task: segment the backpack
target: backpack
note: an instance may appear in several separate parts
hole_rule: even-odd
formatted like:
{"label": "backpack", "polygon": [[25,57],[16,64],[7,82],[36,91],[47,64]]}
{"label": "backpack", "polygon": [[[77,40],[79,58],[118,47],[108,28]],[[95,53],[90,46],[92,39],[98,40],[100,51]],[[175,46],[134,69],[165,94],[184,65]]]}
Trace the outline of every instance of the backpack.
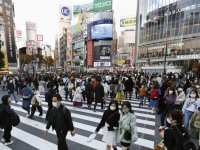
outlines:
{"label": "backpack", "polygon": [[158,89],[153,89],[150,95],[150,98],[154,100],[157,99],[158,99]]}
{"label": "backpack", "polygon": [[13,111],[11,115],[10,120],[11,125],[15,127],[16,126],[20,123],[20,119],[18,115]]}

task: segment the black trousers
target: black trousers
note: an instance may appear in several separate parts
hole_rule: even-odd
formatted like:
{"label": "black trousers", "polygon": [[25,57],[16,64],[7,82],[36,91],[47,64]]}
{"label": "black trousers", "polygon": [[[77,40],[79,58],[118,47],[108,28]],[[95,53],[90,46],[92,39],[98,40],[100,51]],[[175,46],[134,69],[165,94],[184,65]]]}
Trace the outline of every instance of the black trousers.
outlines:
{"label": "black trousers", "polygon": [[67,89],[65,89],[65,96],[66,102],[68,99],[68,95],[69,93]]}
{"label": "black trousers", "polygon": [[[104,101],[103,100],[100,102],[98,103],[101,103],[101,109],[103,109],[103,105]],[[96,101],[95,100],[94,110],[96,110],[96,107],[98,102]]]}
{"label": "black trousers", "polygon": [[37,108],[41,116],[43,114],[43,110],[41,106],[32,106],[31,111],[31,115],[29,116],[33,117],[35,113],[36,109]]}
{"label": "black trousers", "polygon": [[85,103],[86,92],[84,91],[82,91],[83,100]]}
{"label": "black trousers", "polygon": [[67,131],[62,131],[64,132],[58,131],[56,131],[57,136],[58,140],[58,150],[68,150],[68,147],[66,141]]}
{"label": "black trousers", "polygon": [[10,142],[11,138],[11,134],[12,126],[10,125],[4,129],[4,133],[3,138],[4,138],[6,143],[9,142]]}
{"label": "black trousers", "polygon": [[51,109],[54,107],[52,106],[48,106],[48,109],[46,114],[46,118],[44,119],[49,120],[49,115],[50,117]]}

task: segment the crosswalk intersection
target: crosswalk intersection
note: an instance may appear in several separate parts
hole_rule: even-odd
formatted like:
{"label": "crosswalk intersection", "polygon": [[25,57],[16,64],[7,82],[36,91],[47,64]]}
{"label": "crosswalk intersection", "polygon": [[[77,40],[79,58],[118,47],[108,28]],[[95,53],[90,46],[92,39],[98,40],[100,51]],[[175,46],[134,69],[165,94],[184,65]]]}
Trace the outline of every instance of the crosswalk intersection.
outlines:
{"label": "crosswalk intersection", "polygon": [[[20,117],[21,122],[19,126],[13,128],[12,133],[12,138],[14,141],[13,145],[5,146],[0,142],[0,149],[3,150],[47,150],[45,149],[52,150],[57,150],[57,140],[56,136],[55,131],[49,130],[49,134],[45,135],[44,131],[46,127],[45,115],[48,108],[47,104],[45,101],[44,95],[41,95],[42,102],[42,106],[44,111],[44,115],[39,117],[39,113],[36,111],[34,118],[30,119],[26,118],[26,112],[21,107],[22,103],[21,99],[17,104],[12,102],[12,107]],[[86,104],[84,104],[82,109],[78,108],[73,108],[71,101],[65,101],[65,97],[64,90],[60,89],[60,93],[63,99],[62,103],[71,111],[71,113],[76,131],[76,134],[73,138],[71,135],[67,135],[67,143],[70,150],[104,150],[106,145],[101,139],[103,135],[101,131],[99,132],[97,137],[93,141],[89,143],[87,142],[88,138],[95,130],[97,126],[101,119],[104,110],[100,110],[100,105],[97,106],[96,112],[93,112],[92,109],[88,109]],[[156,118],[147,107],[139,108],[139,101],[137,100],[130,101],[134,111],[137,118],[137,128],[139,137],[137,141],[130,149],[137,150],[150,150],[154,149],[154,142],[155,132]],[[109,102],[108,100],[105,105],[108,106]],[[120,144],[117,149],[121,150]],[[2,131],[0,131],[0,136],[2,136]]]}

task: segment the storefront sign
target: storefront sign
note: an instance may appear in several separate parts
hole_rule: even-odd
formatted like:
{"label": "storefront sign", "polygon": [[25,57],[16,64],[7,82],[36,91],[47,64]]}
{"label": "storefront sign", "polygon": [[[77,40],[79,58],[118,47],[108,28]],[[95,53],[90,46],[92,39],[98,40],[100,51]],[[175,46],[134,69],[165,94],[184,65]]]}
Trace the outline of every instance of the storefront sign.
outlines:
{"label": "storefront sign", "polygon": [[94,62],[94,67],[110,67],[111,66],[111,62]]}
{"label": "storefront sign", "polygon": [[99,12],[103,11],[112,10],[112,0],[94,0],[94,12]]}
{"label": "storefront sign", "polygon": [[200,54],[195,54],[191,55],[180,55],[176,57],[178,60],[187,60],[196,59],[200,59]]}
{"label": "storefront sign", "polygon": [[129,18],[125,19],[121,19],[120,22],[120,27],[126,27],[135,26],[136,24],[136,18]]}

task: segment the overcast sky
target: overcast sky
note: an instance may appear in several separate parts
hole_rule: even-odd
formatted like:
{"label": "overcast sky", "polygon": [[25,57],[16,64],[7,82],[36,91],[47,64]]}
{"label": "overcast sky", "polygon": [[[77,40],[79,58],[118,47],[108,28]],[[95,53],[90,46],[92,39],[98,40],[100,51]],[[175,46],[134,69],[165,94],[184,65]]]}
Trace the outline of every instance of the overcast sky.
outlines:
{"label": "overcast sky", "polygon": [[[21,30],[22,30],[23,38],[27,39],[26,38],[25,23],[27,21],[35,22],[37,26],[37,30],[38,34],[40,34],[44,35],[44,43],[47,43],[53,46],[55,41],[55,36],[59,28],[58,20],[59,18],[59,5],[63,4],[73,6],[73,5],[82,4],[90,2],[92,2],[92,0],[13,0],[15,7],[15,17],[16,29]],[[132,17],[136,16],[136,14],[137,0],[113,0],[113,9],[115,13],[115,17],[117,22],[118,32],[120,31],[119,24],[120,17],[121,18]]]}

